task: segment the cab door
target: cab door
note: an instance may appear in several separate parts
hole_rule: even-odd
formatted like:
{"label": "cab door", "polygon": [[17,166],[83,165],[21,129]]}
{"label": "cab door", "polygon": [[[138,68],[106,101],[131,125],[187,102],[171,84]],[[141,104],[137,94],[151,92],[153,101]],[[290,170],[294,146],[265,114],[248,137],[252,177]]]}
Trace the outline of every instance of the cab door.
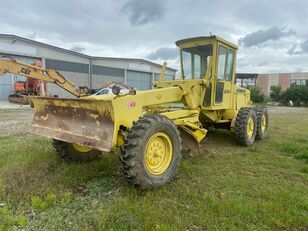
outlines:
{"label": "cab door", "polygon": [[214,105],[221,109],[226,109],[230,108],[232,101],[232,94],[231,96],[232,89],[233,83],[232,85],[232,80],[234,77],[234,70],[233,72],[234,66],[234,61],[235,51],[231,49],[229,49],[223,45],[219,43],[218,49],[218,53],[217,58],[218,56],[215,84]]}

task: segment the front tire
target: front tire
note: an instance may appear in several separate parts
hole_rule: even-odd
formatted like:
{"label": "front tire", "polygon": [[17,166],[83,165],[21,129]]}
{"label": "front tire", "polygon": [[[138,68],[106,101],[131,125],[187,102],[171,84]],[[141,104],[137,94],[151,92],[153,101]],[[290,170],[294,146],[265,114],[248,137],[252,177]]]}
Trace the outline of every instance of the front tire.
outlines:
{"label": "front tire", "polygon": [[95,160],[100,156],[101,152],[92,148],[66,142],[54,139],[52,143],[53,146],[56,152],[60,158],[66,160],[64,161],[73,162],[78,162],[80,163],[85,162],[89,162]]}
{"label": "front tire", "polygon": [[240,145],[245,146],[251,146],[254,142],[256,137],[257,121],[256,115],[255,111],[251,108],[241,108],[238,113],[236,118],[235,127],[235,135],[237,140]]}
{"label": "front tire", "polygon": [[145,115],[133,124],[132,128],[129,130],[124,144],[121,148],[122,153],[120,157],[122,164],[122,170],[126,179],[129,183],[142,189],[147,189],[162,186],[170,182],[176,171],[181,159],[181,141],[180,134],[175,124],[171,120],[164,116],[160,115]]}

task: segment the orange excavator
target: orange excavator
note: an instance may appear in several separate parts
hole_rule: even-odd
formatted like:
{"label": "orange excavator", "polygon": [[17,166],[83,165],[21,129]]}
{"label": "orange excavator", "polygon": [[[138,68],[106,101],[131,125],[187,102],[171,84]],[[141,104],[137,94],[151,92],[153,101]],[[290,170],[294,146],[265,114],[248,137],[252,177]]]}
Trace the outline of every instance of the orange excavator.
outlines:
{"label": "orange excavator", "polygon": [[13,87],[15,93],[9,96],[9,101],[11,102],[23,104],[31,104],[31,97],[36,96],[47,96],[46,86],[47,82],[55,84],[64,89],[72,94],[77,97],[87,96],[89,91],[88,87],[77,87],[71,82],[63,76],[58,71],[51,69],[41,68],[41,63],[38,59],[33,65],[23,63],[12,59],[0,59],[0,77],[6,73],[11,73],[27,77],[27,81],[21,81],[14,83]]}
{"label": "orange excavator", "polygon": [[[13,103],[16,103],[26,105],[30,104],[30,97],[28,96],[47,96],[47,85],[46,81],[44,81],[40,80],[29,77],[24,81],[18,81],[13,84],[13,86],[14,94],[9,95],[8,100]],[[33,65],[39,67],[43,66],[42,65],[40,60],[36,60]]]}

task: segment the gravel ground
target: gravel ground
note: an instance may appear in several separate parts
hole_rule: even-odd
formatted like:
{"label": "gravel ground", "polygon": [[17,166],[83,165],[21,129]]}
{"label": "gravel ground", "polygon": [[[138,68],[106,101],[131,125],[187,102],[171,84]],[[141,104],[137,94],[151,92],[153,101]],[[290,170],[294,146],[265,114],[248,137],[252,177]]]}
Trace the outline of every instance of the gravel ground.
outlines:
{"label": "gravel ground", "polygon": [[3,109],[26,109],[28,108],[29,110],[30,106],[31,105],[23,105],[11,103],[7,101],[0,101],[0,110]]}
{"label": "gravel ground", "polygon": [[[24,106],[20,107],[20,106],[15,104],[7,105],[8,103],[3,104],[0,101],[0,136],[21,135],[26,133],[25,128],[30,125],[33,118],[33,110],[28,106]],[[269,113],[273,115],[289,113],[302,113],[308,110],[308,108],[290,107],[275,107],[271,106],[268,107]]]}
{"label": "gravel ground", "polygon": [[29,108],[22,108],[24,107],[17,109],[0,109],[0,137],[2,136],[21,135],[26,133],[25,129],[31,122],[33,118],[33,110]]}

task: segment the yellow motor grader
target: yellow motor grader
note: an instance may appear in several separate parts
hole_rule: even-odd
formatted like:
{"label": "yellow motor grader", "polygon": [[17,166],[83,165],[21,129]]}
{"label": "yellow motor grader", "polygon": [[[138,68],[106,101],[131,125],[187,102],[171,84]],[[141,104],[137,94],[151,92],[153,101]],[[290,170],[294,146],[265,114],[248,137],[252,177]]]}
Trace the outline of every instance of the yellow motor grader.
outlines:
{"label": "yellow motor grader", "polygon": [[[124,175],[128,182],[143,189],[156,187],[167,184],[174,175],[181,159],[182,148],[193,154],[199,153],[199,144],[207,134],[207,128],[212,126],[231,130],[240,145],[249,146],[253,144],[256,139],[264,139],[267,133],[268,123],[268,113],[266,108],[252,106],[249,90],[237,86],[235,82],[235,75],[237,46],[217,36],[199,37],[180,40],[175,43],[180,49],[181,77],[171,81],[165,81],[164,76],[166,65],[163,66],[159,81],[155,82],[153,90],[143,91],[136,91],[132,88],[128,93],[122,94],[119,88],[113,87],[113,95],[84,96],[77,99],[32,97],[35,111],[35,115],[28,132],[53,139],[53,146],[60,157],[68,160],[82,162],[96,159],[101,151],[108,152],[112,151],[117,147],[121,149],[120,158]],[[25,67],[24,72],[31,72],[31,67]]]}

